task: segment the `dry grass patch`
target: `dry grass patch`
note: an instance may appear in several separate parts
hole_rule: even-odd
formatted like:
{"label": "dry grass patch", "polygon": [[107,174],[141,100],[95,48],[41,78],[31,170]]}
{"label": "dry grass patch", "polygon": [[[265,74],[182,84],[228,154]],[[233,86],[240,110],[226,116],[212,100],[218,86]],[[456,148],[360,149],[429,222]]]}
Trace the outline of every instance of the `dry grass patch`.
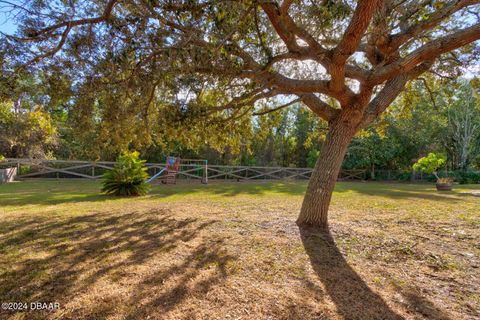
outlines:
{"label": "dry grass patch", "polygon": [[301,204],[305,183],[275,183],[156,186],[150,195],[140,198],[111,198],[98,194],[100,184],[84,181],[31,181],[0,186],[0,302],[60,302],[61,308],[55,311],[0,312],[0,319],[334,319],[474,319],[480,317],[479,236],[480,201],[474,189],[467,187],[448,193],[438,193],[429,185],[362,183],[339,183],[333,198],[330,232],[299,230],[294,223]]}

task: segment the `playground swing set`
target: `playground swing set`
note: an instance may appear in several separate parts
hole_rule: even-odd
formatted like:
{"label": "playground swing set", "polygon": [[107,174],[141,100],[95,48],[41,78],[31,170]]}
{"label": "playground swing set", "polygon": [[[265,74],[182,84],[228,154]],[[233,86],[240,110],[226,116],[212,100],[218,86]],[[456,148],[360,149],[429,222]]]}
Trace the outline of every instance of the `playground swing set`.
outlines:
{"label": "playground swing set", "polygon": [[[201,176],[201,184],[208,184],[207,167],[207,160],[180,159],[180,157],[176,157],[168,156],[166,160],[166,166],[147,180],[147,183],[150,183],[159,178],[162,184],[176,184],[177,175],[180,174],[197,177]],[[181,165],[185,165],[192,168],[184,172],[180,172]],[[203,169],[203,173],[201,172]]]}

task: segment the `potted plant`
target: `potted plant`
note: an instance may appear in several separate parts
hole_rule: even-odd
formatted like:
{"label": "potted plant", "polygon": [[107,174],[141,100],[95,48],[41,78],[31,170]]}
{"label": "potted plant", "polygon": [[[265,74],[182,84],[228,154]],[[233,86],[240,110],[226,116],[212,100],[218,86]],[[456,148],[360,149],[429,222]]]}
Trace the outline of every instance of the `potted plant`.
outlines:
{"label": "potted plant", "polygon": [[436,187],[438,191],[451,191],[453,186],[453,179],[448,177],[440,178],[437,171],[446,161],[446,155],[439,153],[429,153],[428,156],[420,158],[413,166],[413,170],[420,171],[427,174],[433,174],[437,179],[436,183]]}

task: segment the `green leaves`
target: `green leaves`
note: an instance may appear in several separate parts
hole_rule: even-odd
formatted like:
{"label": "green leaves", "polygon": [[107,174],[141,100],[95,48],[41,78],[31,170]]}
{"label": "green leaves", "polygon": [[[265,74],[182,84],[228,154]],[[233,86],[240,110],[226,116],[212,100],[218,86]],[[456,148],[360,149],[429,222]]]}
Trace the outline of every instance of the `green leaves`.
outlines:
{"label": "green leaves", "polygon": [[149,190],[149,186],[146,182],[149,176],[146,172],[147,168],[144,166],[145,160],[139,159],[139,152],[125,152],[120,155],[117,160],[117,163],[113,169],[105,173],[103,177],[103,183],[102,192],[110,195],[123,196],[136,196],[145,195]]}
{"label": "green leaves", "polygon": [[413,165],[413,169],[417,171],[421,171],[427,174],[431,174],[436,172],[446,161],[447,158],[445,154],[439,153],[429,153],[427,157],[423,157],[421,158]]}
{"label": "green leaves", "polygon": [[319,156],[320,156],[320,151],[318,150],[311,150],[308,152],[307,161],[307,165],[310,169],[311,168],[315,167],[315,165]]}
{"label": "green leaves", "polygon": [[23,157],[44,158],[48,152],[57,147],[58,143],[58,131],[50,114],[41,110],[37,107],[35,111],[28,111],[14,112],[11,107],[12,103],[10,101],[0,102],[0,152],[8,157]]}

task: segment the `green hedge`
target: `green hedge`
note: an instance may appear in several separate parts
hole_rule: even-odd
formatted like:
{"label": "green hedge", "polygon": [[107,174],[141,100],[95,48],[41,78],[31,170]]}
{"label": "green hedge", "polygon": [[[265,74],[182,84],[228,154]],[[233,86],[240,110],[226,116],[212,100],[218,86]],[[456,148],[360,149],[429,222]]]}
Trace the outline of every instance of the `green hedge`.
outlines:
{"label": "green hedge", "polygon": [[454,174],[455,180],[461,184],[479,184],[480,182],[480,172],[472,171],[456,171]]}

